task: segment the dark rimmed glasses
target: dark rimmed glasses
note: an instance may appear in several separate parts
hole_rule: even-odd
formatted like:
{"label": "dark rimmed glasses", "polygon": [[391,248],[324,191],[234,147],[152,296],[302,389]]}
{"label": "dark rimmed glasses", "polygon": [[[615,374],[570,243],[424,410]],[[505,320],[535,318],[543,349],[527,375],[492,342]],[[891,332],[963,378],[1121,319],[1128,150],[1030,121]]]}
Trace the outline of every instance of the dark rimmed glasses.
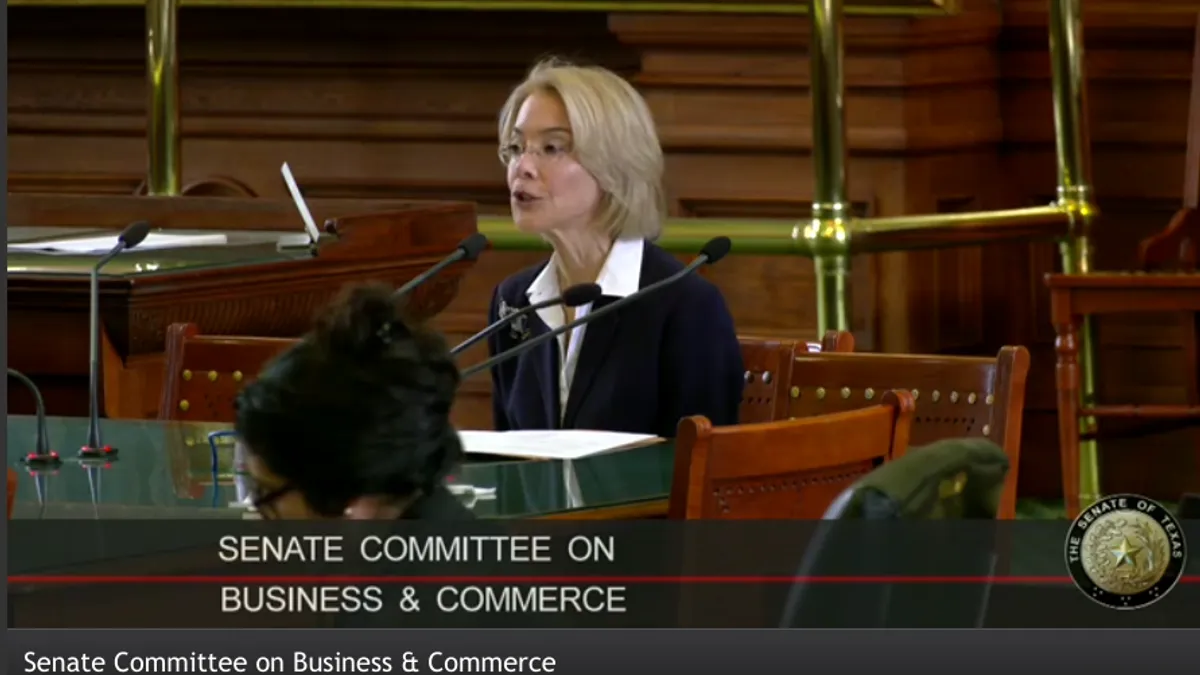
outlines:
{"label": "dark rimmed glasses", "polygon": [[258,512],[263,519],[277,519],[278,514],[275,510],[273,505],[281,498],[296,488],[291,483],[286,483],[278,487],[265,493],[259,493],[259,486],[255,485],[253,491],[252,505],[255,511]]}

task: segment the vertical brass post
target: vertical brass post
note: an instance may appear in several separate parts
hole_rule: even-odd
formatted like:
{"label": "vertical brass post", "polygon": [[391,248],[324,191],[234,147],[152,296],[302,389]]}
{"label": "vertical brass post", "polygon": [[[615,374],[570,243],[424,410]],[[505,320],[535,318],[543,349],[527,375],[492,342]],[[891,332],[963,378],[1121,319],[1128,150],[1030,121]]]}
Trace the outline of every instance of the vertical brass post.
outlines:
{"label": "vertical brass post", "polygon": [[848,250],[850,233],[847,227],[850,209],[847,194],[846,164],[847,154],[844,115],[842,0],[810,0],[812,30],[810,49],[814,188],[812,218],[802,232],[814,251],[814,268],[816,279],[819,336],[828,330],[850,330],[850,302],[848,280],[850,269]]}
{"label": "vertical brass post", "polygon": [[[1086,81],[1081,0],[1050,0],[1049,45],[1051,62],[1058,177],[1057,200],[1071,215],[1071,236],[1060,247],[1064,274],[1086,274],[1092,272],[1091,224],[1095,214],[1091,186],[1090,142],[1088,131]],[[1096,367],[1094,325],[1088,317],[1080,329],[1080,390],[1083,405],[1092,405],[1095,400]],[[1086,505],[1100,498],[1100,479],[1097,443],[1093,440],[1082,442],[1080,450],[1080,482],[1081,502]],[[1093,417],[1080,420],[1081,431],[1086,433],[1095,429],[1096,422]]]}
{"label": "vertical brass post", "polygon": [[146,0],[147,88],[148,195],[180,195],[181,183],[181,142],[179,130],[179,106],[178,65],[176,48],[178,0]]}

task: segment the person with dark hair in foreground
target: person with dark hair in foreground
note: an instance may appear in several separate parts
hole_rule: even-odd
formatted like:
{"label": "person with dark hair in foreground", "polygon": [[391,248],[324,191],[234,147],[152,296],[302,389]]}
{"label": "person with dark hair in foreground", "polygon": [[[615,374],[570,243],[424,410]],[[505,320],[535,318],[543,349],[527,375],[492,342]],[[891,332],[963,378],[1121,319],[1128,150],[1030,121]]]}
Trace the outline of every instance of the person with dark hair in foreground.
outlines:
{"label": "person with dark hair in foreground", "polygon": [[372,285],[350,288],[318,321],[316,327],[294,346],[273,360],[239,395],[235,430],[247,456],[247,469],[256,484],[255,506],[264,519],[405,519],[444,520],[474,517],[446,488],[445,479],[463,458],[462,444],[448,417],[459,385],[459,371],[440,335],[406,321],[388,286]]}

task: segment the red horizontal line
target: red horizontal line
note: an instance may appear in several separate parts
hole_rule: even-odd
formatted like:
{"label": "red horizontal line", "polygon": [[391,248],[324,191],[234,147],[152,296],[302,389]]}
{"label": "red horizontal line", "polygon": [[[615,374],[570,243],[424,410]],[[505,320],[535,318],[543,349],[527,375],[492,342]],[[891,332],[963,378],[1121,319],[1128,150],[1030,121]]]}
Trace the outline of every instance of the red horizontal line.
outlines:
{"label": "red horizontal line", "polygon": [[[1057,584],[1072,583],[1069,576],[1009,576],[999,577],[977,576],[464,576],[367,576],[355,575],[309,576],[287,575],[183,576],[69,575],[19,575],[8,577],[8,583],[37,585],[58,584],[292,584],[300,585],[403,584],[671,584],[993,584]],[[1200,581],[1199,576],[1189,581]]]}
{"label": "red horizontal line", "polygon": [[[999,584],[1005,585],[1073,583],[1069,576],[862,576],[619,576],[380,576],[346,575],[318,576],[288,575],[272,576],[264,575],[186,576],[88,575],[17,575],[8,577],[8,584],[46,585],[59,584],[175,584],[179,585],[228,584],[256,585],[261,584],[328,585],[372,584],[376,585],[419,584],[713,584]],[[1200,583],[1200,575],[1181,577],[1180,583],[1192,584]]]}

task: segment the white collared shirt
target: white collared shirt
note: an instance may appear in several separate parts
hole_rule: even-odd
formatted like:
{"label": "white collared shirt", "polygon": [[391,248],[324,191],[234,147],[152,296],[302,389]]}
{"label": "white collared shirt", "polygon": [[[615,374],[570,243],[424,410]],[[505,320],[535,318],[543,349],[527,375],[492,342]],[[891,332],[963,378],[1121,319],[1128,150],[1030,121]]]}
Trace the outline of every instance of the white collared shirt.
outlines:
{"label": "white collared shirt", "polygon": [[[644,246],[642,239],[616,240],[595,282],[601,287],[602,296],[618,298],[625,297],[639,290]],[[565,334],[558,336],[559,360],[560,365],[559,382],[560,424],[565,415],[571,387],[584,337],[586,326],[581,326],[571,330],[569,340]],[[555,298],[561,294],[557,271],[557,255],[556,253],[526,291],[531,304]],[[566,324],[566,308],[562,306],[553,306],[537,310],[539,317],[552,331]],[[575,320],[582,319],[593,307],[589,303],[575,308]]]}

